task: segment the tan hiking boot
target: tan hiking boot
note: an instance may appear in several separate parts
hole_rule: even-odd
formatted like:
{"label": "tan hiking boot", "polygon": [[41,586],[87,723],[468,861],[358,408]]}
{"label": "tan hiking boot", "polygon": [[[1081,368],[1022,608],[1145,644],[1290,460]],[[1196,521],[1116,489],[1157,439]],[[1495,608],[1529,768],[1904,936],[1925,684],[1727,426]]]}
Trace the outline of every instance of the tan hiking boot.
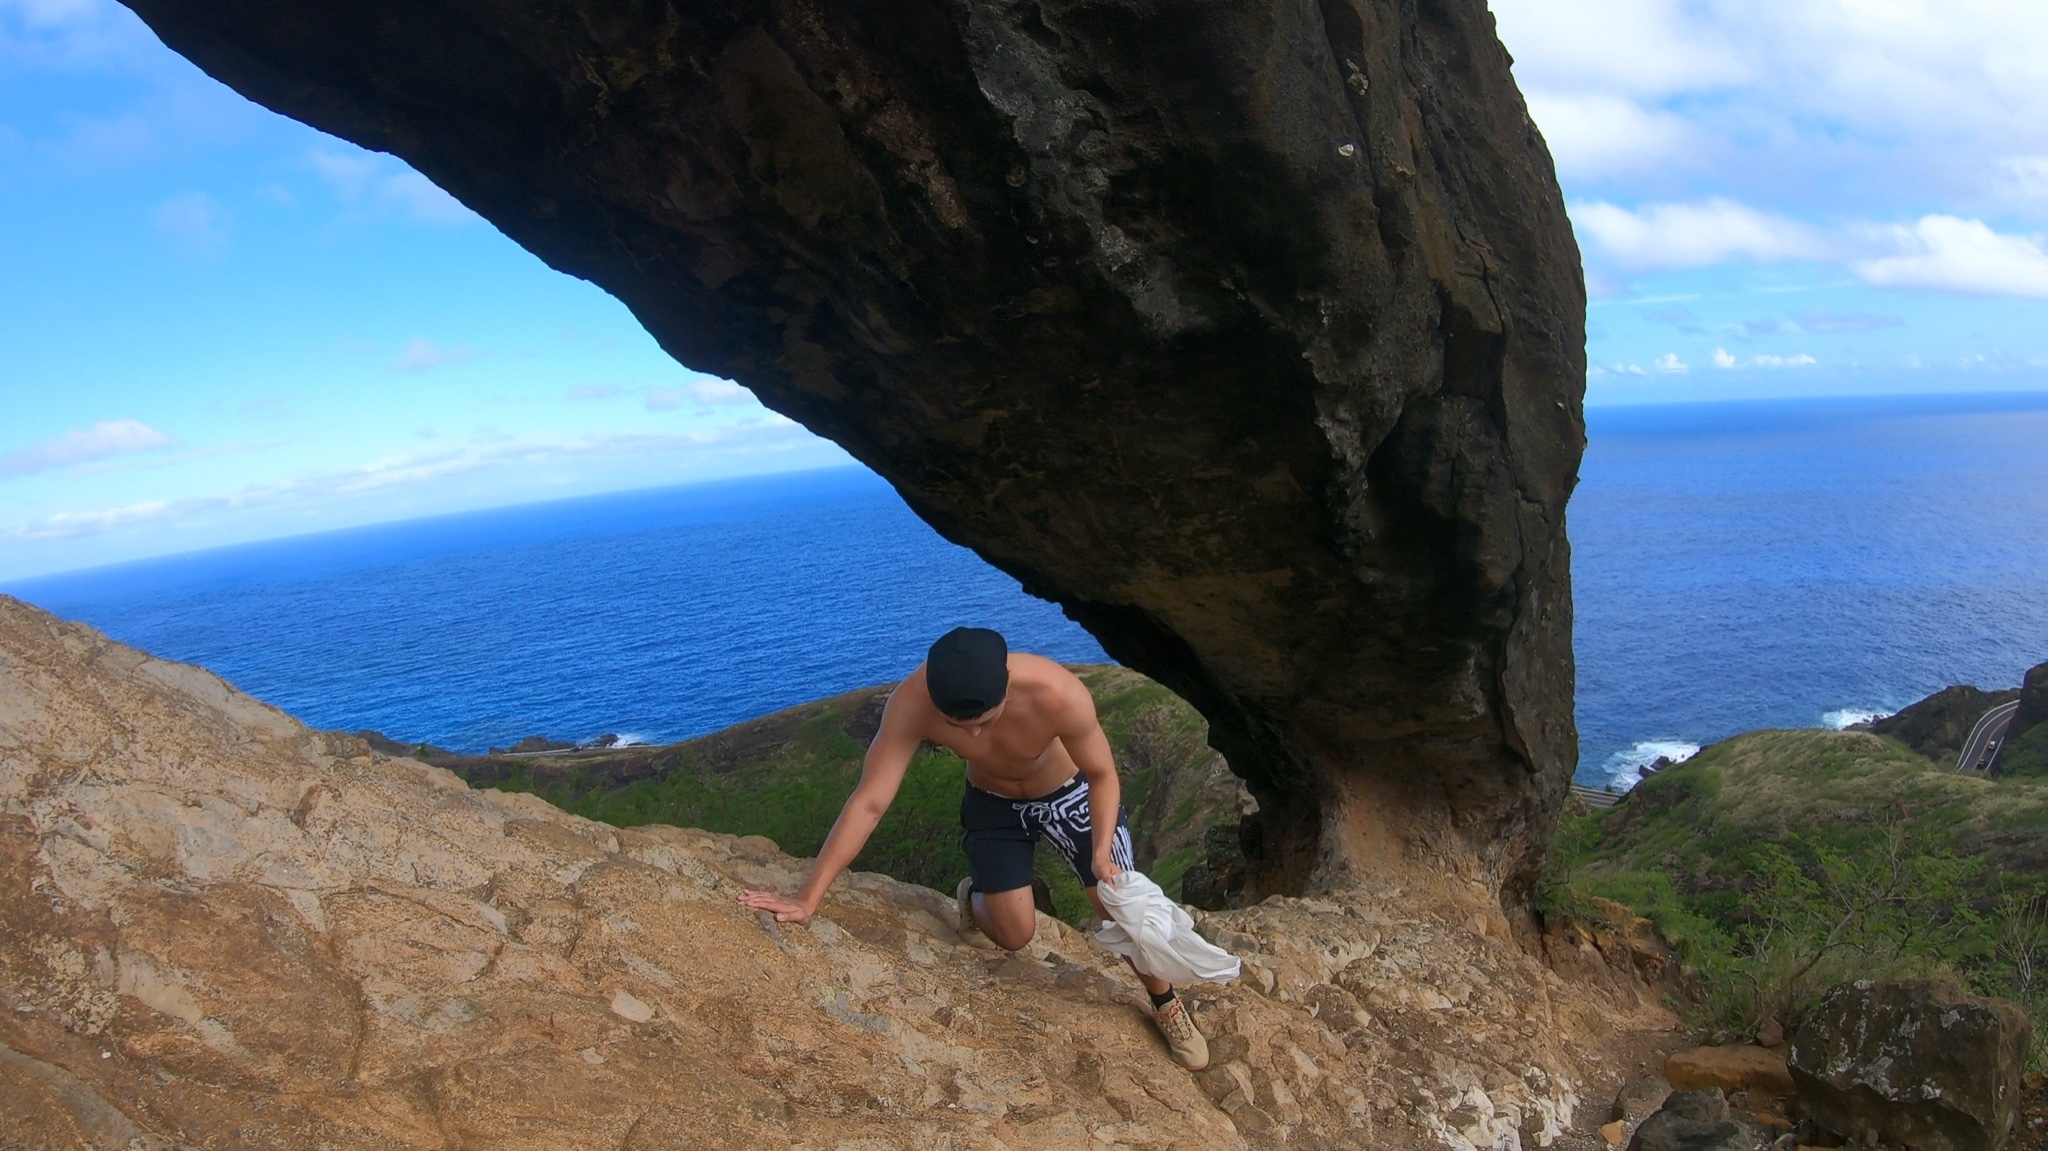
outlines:
{"label": "tan hiking boot", "polygon": [[1167,1042],[1173,1058],[1178,1064],[1191,1071],[1201,1071],[1209,1065],[1210,1057],[1207,1043],[1194,1021],[1184,1002],[1177,997],[1152,1011],[1156,1025]]}
{"label": "tan hiking boot", "polygon": [[998,950],[997,945],[980,929],[973,916],[971,899],[973,891],[973,881],[971,875],[959,881],[955,891],[957,918],[956,928],[963,945],[984,950]]}

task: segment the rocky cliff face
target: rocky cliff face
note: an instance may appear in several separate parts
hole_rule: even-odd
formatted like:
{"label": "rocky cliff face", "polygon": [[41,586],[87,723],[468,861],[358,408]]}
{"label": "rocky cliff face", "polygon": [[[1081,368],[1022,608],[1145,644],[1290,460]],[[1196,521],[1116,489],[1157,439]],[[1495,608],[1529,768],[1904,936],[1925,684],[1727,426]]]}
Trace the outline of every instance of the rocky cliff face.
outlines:
{"label": "rocky cliff face", "polygon": [[1435,872],[1475,904],[1524,893],[1576,756],[1565,509],[1582,447],[1583,283],[1560,192],[1482,0],[1333,0],[1163,6],[1138,0],[737,0],[706,6],[647,0],[126,0],[168,44],[255,101],[355,141],[402,156],[535,254],[616,294],[682,363],[734,379],[876,469],[936,528],[1062,605],[1118,659],[1168,684],[1196,706],[1263,807],[1245,896],[1361,883],[1368,872]]}
{"label": "rocky cliff face", "polygon": [[1635,1067],[1616,1034],[1671,1021],[1634,991],[1565,982],[1477,922],[1447,921],[1436,902],[1389,890],[1345,905],[1286,897],[1206,919],[1203,930],[1247,958],[1242,984],[1192,991],[1217,1062],[1194,1077],[1173,1066],[1145,1019],[1136,985],[1109,954],[1049,918],[1028,953],[998,956],[957,945],[944,895],[873,875],[849,875],[808,928],[766,926],[733,902],[742,887],[794,885],[805,866],[767,842],[664,827],[619,830],[565,815],[531,796],[471,790],[444,770],[377,755],[355,738],[311,731],[193,667],[162,663],[0,596],[0,1147],[216,1147],[767,1148],[1382,1147],[1514,1148],[1556,1144],[1585,1100],[1601,1098]]}

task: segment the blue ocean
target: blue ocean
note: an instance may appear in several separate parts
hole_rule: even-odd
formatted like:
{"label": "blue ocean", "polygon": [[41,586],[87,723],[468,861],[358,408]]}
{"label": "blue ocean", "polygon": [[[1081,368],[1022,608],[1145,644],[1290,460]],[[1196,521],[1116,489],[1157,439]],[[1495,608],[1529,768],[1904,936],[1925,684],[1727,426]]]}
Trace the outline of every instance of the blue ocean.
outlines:
{"label": "blue ocean", "polygon": [[[582,740],[607,732],[642,743],[677,740],[820,697],[898,678],[917,663],[931,637],[960,622],[998,627],[1019,647],[1075,662],[1106,658],[1087,633],[968,552],[937,537],[873,474],[848,468],[564,501],[281,540],[18,582],[3,590],[158,655],[198,663],[312,724],[478,751],[534,734]],[[2026,667],[2048,659],[2048,394],[1756,402],[1592,409],[1581,482],[1569,512],[1576,586],[1581,782],[1626,788],[1658,754],[1680,759],[1703,744],[1752,727],[1840,725],[1897,708],[1947,684],[2015,685]]]}

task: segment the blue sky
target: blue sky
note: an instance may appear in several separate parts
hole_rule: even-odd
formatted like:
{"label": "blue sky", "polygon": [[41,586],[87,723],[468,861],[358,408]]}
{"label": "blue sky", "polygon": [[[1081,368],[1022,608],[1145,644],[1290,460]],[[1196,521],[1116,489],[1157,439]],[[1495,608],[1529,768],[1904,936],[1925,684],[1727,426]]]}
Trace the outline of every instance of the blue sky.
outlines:
{"label": "blue sky", "polygon": [[[844,455],[725,384],[670,362],[621,307],[591,286],[550,271],[397,160],[369,153],[254,107],[169,52],[113,0],[0,0],[0,579],[314,530],[556,497],[845,462]],[[2029,0],[1498,0],[1493,4],[1535,117],[1553,148],[1587,260],[1591,404],[1806,395],[2042,389],[2048,376],[2048,5]]]}

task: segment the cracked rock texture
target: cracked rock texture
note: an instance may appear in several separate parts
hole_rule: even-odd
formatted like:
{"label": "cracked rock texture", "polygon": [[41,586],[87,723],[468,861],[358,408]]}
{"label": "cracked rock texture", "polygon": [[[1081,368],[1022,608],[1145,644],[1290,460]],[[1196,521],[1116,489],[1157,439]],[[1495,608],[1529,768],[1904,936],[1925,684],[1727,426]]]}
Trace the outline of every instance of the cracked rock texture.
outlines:
{"label": "cracked rock texture", "polygon": [[1788,1061],[1803,1116],[1821,1129],[1852,1138],[1874,1131],[1884,1146],[1943,1151],[1993,1151],[2007,1145],[2019,1125],[2031,1024],[2025,1009],[2012,1001],[1970,996],[1940,982],[1855,980],[1832,988],[1794,1035]]}
{"label": "cracked rock texture", "polygon": [[602,285],[684,365],[731,378],[880,472],[935,527],[1062,606],[1118,660],[1169,685],[1209,718],[1214,742],[1260,800],[1241,899],[1374,884],[1407,869],[1447,876],[1446,897],[1521,906],[1576,757],[1565,510],[1583,446],[1584,290],[1560,191],[1482,0],[1285,0],[1255,4],[1134,0],[458,0],[125,0],[169,45],[255,101],[372,148],[395,152],[552,266]]}
{"label": "cracked rock texture", "polygon": [[793,886],[806,866],[765,841],[653,826],[625,831],[568,816],[529,796],[469,789],[447,771],[376,754],[352,737],[312,731],[193,667],[161,662],[0,596],[0,1147],[643,1148],[975,1149],[1582,1146],[1565,1133],[1582,1101],[1602,1099],[1631,1069],[1614,1038],[1674,1021],[1624,995],[1561,979],[1477,921],[1437,919],[1438,903],[1393,889],[1341,904],[1283,897],[1202,920],[1202,929],[1247,959],[1246,981],[1190,990],[1216,1061],[1194,1076],[1169,1062],[1128,972],[1078,932],[1047,919],[1027,953],[994,955],[958,945],[944,895],[874,875],[849,875],[809,927],[767,926],[732,901],[744,886]]}

